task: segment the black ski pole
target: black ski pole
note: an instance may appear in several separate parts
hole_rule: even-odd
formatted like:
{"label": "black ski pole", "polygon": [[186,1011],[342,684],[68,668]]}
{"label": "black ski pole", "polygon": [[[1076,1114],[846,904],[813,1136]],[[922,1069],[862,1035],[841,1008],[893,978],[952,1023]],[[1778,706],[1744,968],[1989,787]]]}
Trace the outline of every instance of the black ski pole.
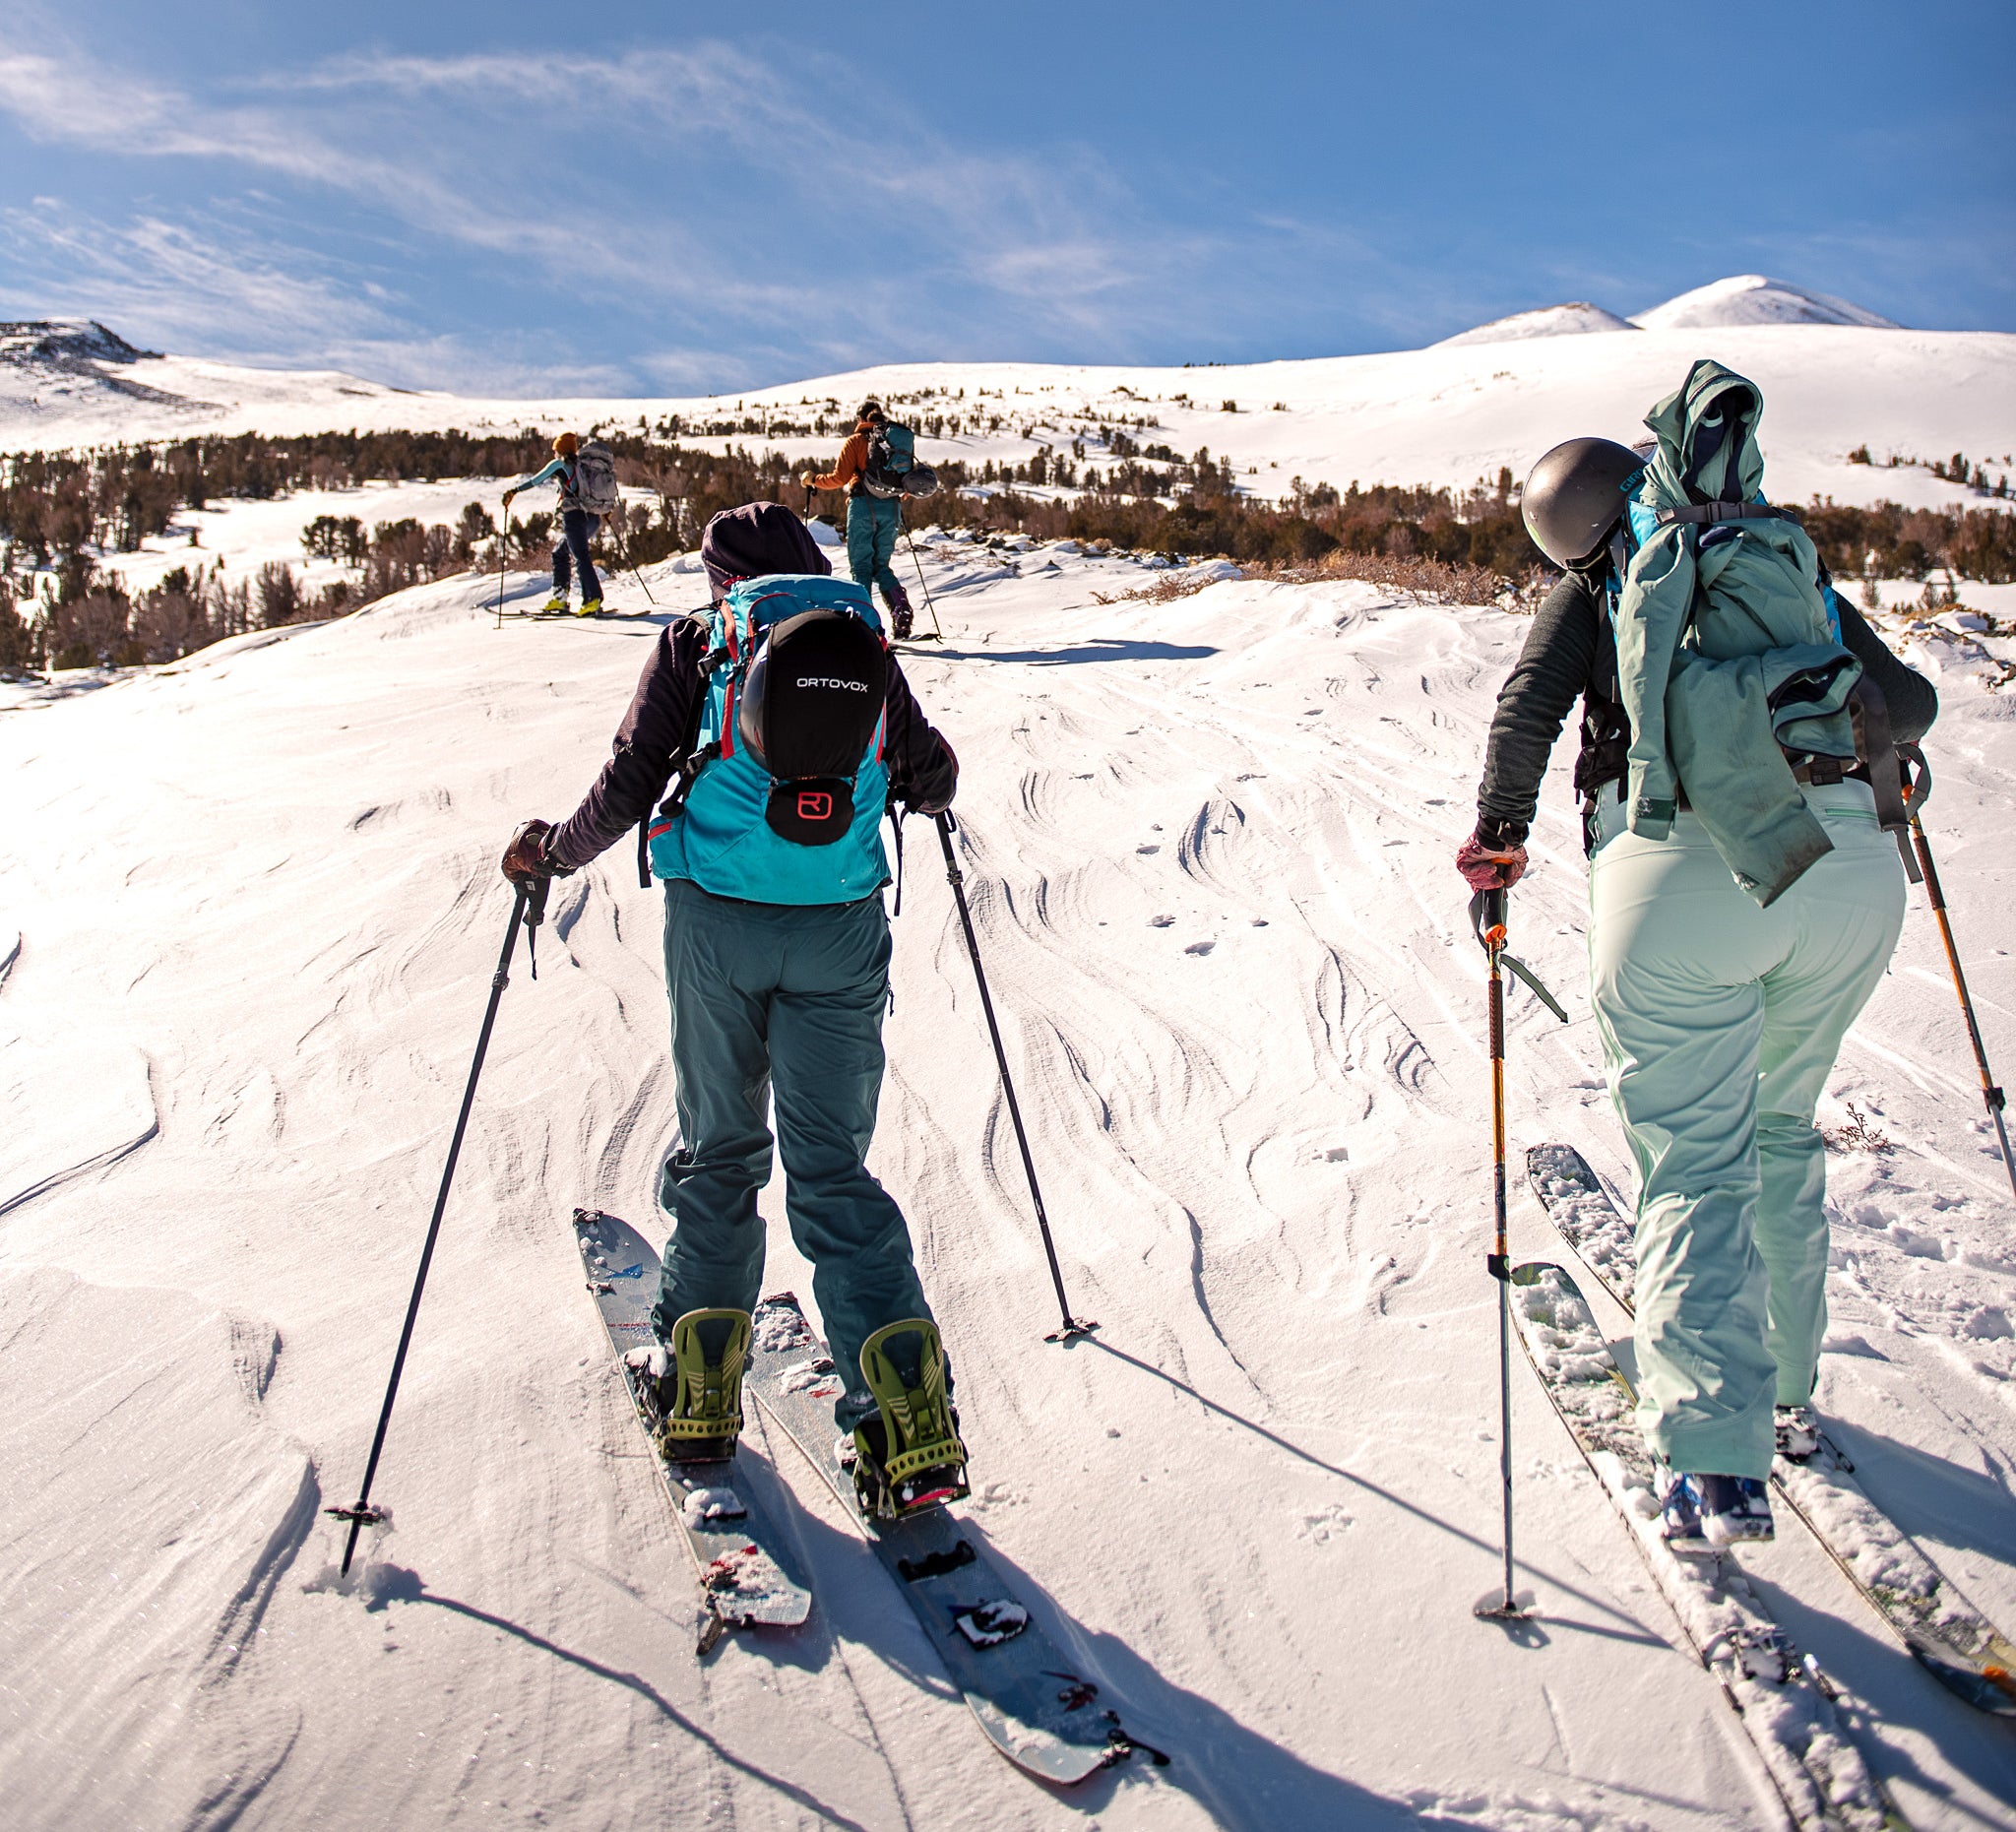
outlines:
{"label": "black ski pole", "polygon": [[1002,1082],[1007,1106],[1018,1143],[1040,1232],[1060,1311],[1061,1328],[1044,1336],[1046,1341],[1065,1342],[1098,1329],[1098,1322],[1075,1318],[1070,1311],[1051,1233],[1025,1128],[1016,1098],[965,891],[963,875],[955,855],[952,840],[955,822],[949,812],[941,811],[935,816],[950,884],[954,894]]}
{"label": "black ski pole", "polygon": [[501,533],[498,539],[500,566],[499,595],[497,605],[495,629],[501,631],[504,602],[506,558],[506,542],[505,537]]}
{"label": "black ski pole", "polygon": [[656,601],[637,567],[626,560],[626,564],[636,579],[652,606],[656,609]]}
{"label": "black ski pole", "polygon": [[370,1492],[385,1442],[399,1385],[490,1038],[508,977],[521,920],[530,935],[542,920],[551,880],[542,878],[518,883],[505,942],[491,983],[490,994],[398,1345],[357,1501],[349,1508],[332,1507],[324,1511],[350,1524],[342,1564],[342,1575],[347,1575],[361,1529],[384,1518],[382,1511],[369,1505]]}
{"label": "black ski pole", "polygon": [[917,632],[915,640],[943,640],[942,630],[914,543],[907,525],[902,523],[902,508],[899,500],[898,511],[900,524],[904,529],[906,540],[918,573],[920,586],[933,621],[933,632],[927,637]]}
{"label": "black ski pole", "polygon": [[1920,813],[1930,791],[1930,773],[1922,749],[1916,744],[1898,745],[1899,754],[1913,766],[1915,778],[1906,801],[1914,849],[1922,871],[1929,903],[1938,926],[1977,1063],[1984,1104],[1995,1131],[2002,1160],[2016,1192],[2016,1165],[2003,1116],[2006,1102],[2003,1089],[1994,1081],[1957,949],[1941,886]]}

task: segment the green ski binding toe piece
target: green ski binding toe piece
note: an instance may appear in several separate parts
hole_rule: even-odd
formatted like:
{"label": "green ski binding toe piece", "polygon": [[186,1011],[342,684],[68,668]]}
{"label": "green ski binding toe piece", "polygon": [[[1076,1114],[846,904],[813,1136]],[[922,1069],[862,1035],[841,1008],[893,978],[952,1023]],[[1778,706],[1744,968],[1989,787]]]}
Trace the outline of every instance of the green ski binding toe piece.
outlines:
{"label": "green ski binding toe piece", "polygon": [[[966,1454],[949,1402],[942,1343],[935,1325],[926,1318],[901,1320],[876,1331],[863,1346],[859,1358],[863,1377],[877,1404],[887,1449],[884,1453],[856,1426],[855,1482],[865,1511],[886,1518],[961,1498],[970,1491],[965,1479]],[[887,1349],[892,1340],[908,1336],[916,1338],[916,1384],[908,1385]],[[901,1494],[909,1480],[931,1470],[944,1470],[950,1480],[932,1489],[927,1501],[905,1504]]]}
{"label": "green ski binding toe piece", "polygon": [[724,1461],[732,1456],[743,1422],[740,1401],[742,1376],[752,1339],[749,1313],[732,1307],[688,1311],[674,1323],[663,1386],[664,1399],[657,1434],[662,1453],[676,1461]]}

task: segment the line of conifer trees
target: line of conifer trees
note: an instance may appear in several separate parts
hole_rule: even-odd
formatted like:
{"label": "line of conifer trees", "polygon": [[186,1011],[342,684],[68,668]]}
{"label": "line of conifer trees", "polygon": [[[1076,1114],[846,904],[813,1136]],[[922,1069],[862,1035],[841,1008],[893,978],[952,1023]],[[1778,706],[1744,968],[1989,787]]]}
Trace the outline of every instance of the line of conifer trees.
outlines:
{"label": "line of conifer trees", "polygon": [[[545,434],[528,427],[514,434],[410,431],[212,436],[83,452],[31,452],[0,460],[0,667],[162,662],[243,630],[339,614],[412,585],[468,569],[537,561],[552,536],[552,514],[535,511],[498,529],[488,509],[472,500],[454,526],[322,514],[306,525],[303,558],[339,562],[342,576],[314,590],[281,561],[239,580],[197,560],[145,592],[129,593],[103,559],[167,536],[178,514],[234,499],[268,499],[297,490],[344,491],[374,480],[506,479],[538,468],[549,450]],[[1526,536],[1510,472],[1473,489],[1309,484],[1297,476],[1278,501],[1242,493],[1237,469],[1204,449],[1187,458],[1114,427],[1007,465],[939,459],[939,491],[905,503],[908,522],[1107,542],[1119,548],[1284,564],[1311,563],[1338,551],[1478,568],[1526,589],[1544,563]],[[801,462],[775,450],[690,448],[638,433],[602,429],[631,497],[602,531],[602,546],[620,565],[641,566],[692,547],[713,513],[750,500],[775,500],[842,522],[843,499],[810,496],[791,479]],[[1993,583],[2016,579],[2016,515],[1996,509],[1855,508],[1820,501],[1800,513],[1836,576],[1922,579],[1935,570]]]}

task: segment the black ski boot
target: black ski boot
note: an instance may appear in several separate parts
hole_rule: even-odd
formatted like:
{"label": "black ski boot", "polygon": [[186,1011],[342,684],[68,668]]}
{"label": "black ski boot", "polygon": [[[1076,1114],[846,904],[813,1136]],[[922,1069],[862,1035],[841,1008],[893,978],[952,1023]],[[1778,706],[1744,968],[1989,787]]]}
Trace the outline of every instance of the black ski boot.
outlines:
{"label": "black ski boot", "polygon": [[[890,1520],[947,1504],[968,1494],[965,1448],[959,1437],[957,1416],[949,1401],[949,1377],[936,1325],[926,1319],[909,1319],[879,1329],[861,1349],[861,1371],[880,1411],[856,1425],[852,1438],[851,1472],[862,1510],[871,1519]],[[906,1340],[905,1349],[901,1362],[890,1353],[892,1343]]]}
{"label": "black ski boot", "polygon": [[912,637],[914,626],[914,612],[904,588],[899,585],[891,588],[888,594],[892,615],[892,626],[895,641],[907,641]]}

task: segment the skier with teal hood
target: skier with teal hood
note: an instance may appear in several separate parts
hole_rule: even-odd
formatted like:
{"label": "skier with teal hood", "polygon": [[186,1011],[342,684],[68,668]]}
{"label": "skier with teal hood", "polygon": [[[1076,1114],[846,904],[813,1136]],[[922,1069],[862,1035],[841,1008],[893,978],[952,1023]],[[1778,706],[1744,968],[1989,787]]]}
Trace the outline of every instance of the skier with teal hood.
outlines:
{"label": "skier with teal hood", "polygon": [[664,894],[663,942],[680,1139],[663,1163],[658,1198],[671,1219],[654,1313],[653,1406],[664,1454],[687,1464],[731,1459],[743,1421],[739,1392],[766,1255],[757,1192],[771,1177],[774,1126],[787,1179],[783,1205],[795,1243],[814,1267],[813,1286],[834,1357],[842,1456],[869,1514],[889,1518],[964,1495],[965,1462],[941,1344],[917,1275],[904,1213],[866,1167],[885,1064],[880,1029],[889,996],[890,931],[881,896],[890,874],[878,827],[892,802],[934,816],[953,801],[958,760],[913,698],[865,589],[837,579],[802,521],[783,505],[757,502],[713,517],[700,547],[715,601],[659,634],[601,775],[568,820],[521,825],[501,864],[513,881],[571,873],[634,830]]}
{"label": "skier with teal hood", "polygon": [[1903,819],[1895,743],[1918,740],[1936,717],[1936,696],[1833,591],[1808,537],[1761,497],[1760,390],[1708,359],[1648,416],[1650,452],[1589,437],[1554,448],[1536,465],[1522,502],[1529,533],[1566,574],[1545,602],[1496,705],[1474,831],[1456,860],[1473,889],[1505,889],[1519,880],[1548,754],[1577,696],[1585,708],[1576,775],[1590,873],[1591,990],[1612,1094],[1637,1168],[1635,1346],[1639,1370],[1638,1423],[1660,1463],[1665,1538],[1678,1552],[1772,1537],[1767,1483],[1775,1451],[1810,1451],[1828,1251],[1824,1148],[1813,1114],[1844,1036],[1881,979],[1902,926],[1906,880],[1892,833]]}

